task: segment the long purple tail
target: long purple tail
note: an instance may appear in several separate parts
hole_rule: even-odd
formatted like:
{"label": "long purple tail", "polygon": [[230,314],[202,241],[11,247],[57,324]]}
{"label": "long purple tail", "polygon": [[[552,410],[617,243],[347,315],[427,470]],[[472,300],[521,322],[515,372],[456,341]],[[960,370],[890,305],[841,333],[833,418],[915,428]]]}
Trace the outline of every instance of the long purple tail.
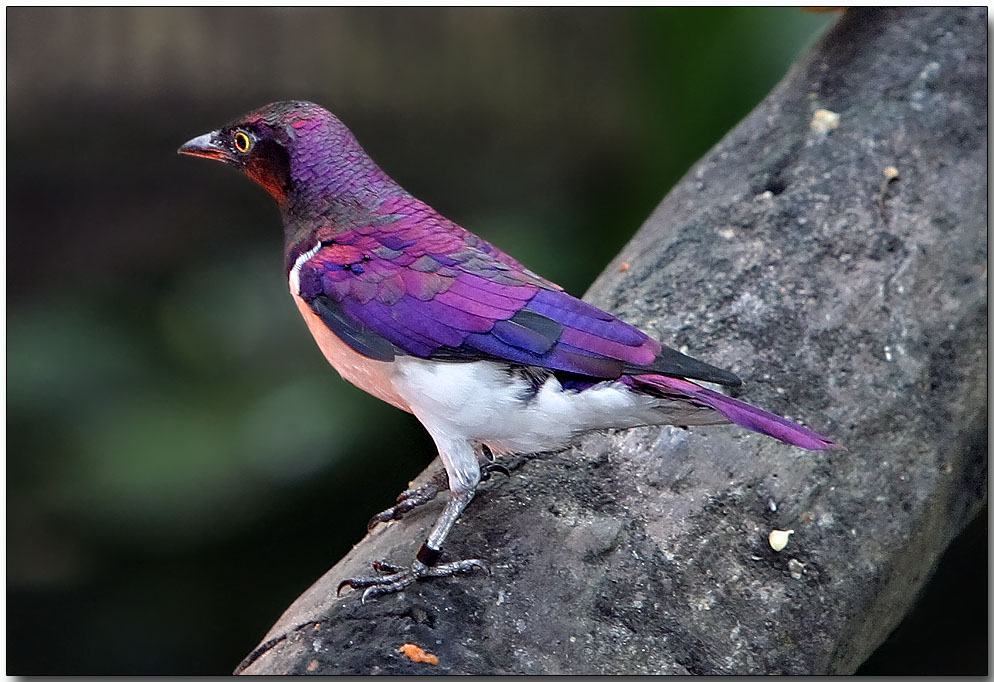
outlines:
{"label": "long purple tail", "polygon": [[686,400],[712,408],[720,413],[733,423],[743,427],[775,438],[783,442],[811,450],[844,449],[841,445],[793,422],[744,402],[700,386],[687,380],[655,374],[631,376],[635,384],[645,384],[674,397]]}

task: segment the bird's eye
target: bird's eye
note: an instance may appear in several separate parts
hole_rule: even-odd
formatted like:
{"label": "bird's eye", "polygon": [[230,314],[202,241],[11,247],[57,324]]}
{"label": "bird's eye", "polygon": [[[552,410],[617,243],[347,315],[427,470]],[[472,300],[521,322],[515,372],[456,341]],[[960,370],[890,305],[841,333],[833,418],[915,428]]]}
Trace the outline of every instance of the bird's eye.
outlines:
{"label": "bird's eye", "polygon": [[246,132],[239,130],[234,133],[233,138],[233,143],[237,151],[241,153],[245,153],[248,152],[252,145],[252,139]]}

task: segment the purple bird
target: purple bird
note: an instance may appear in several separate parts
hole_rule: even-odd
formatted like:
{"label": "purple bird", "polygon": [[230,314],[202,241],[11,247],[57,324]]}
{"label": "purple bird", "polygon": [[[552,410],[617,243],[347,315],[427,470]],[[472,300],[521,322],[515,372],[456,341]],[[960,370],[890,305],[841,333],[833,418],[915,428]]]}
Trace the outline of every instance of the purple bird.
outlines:
{"label": "purple bird", "polygon": [[690,378],[729,386],[742,383],[734,374],[681,354],[604,311],[574,297],[409,194],[374,163],[345,125],[325,109],[307,101],[273,103],[183,145],[179,153],[217,160],[239,169],[273,195],[282,214],[285,236],[285,268],[291,293],[322,353],[343,378],[371,394],[415,416],[432,435],[447,476],[400,495],[397,505],[371,519],[370,526],[399,517],[432,498],[447,485],[452,495],[409,568],[377,563],[378,576],[348,580],[341,585],[364,590],[363,599],[400,590],[416,580],[463,573],[485,566],[476,559],[439,563],[443,543],[486,472],[502,468],[488,462],[492,454],[558,450],[586,431],[651,425],[705,425],[733,423],[809,450],[837,448],[839,444],[776,415],[691,382]]}

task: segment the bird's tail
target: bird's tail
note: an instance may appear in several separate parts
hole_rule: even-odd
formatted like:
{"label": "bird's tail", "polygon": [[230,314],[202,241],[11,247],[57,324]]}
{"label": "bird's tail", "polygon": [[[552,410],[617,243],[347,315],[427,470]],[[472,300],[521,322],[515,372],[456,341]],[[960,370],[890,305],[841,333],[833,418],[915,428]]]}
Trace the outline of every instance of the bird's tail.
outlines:
{"label": "bird's tail", "polygon": [[666,396],[684,400],[716,410],[731,422],[740,426],[775,438],[783,442],[811,450],[844,449],[842,445],[795,423],[742,401],[724,395],[683,379],[654,374],[644,374],[630,377],[635,384],[650,387]]}

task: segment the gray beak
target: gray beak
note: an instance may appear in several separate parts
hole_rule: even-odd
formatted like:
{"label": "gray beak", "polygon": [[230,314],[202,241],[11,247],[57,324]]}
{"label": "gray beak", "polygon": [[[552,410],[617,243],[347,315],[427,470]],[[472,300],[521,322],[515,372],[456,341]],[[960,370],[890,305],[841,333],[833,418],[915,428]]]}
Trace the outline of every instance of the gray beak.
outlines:
{"label": "gray beak", "polygon": [[179,154],[186,155],[222,161],[228,161],[232,160],[232,156],[219,142],[217,130],[194,138],[182,145],[178,150]]}

